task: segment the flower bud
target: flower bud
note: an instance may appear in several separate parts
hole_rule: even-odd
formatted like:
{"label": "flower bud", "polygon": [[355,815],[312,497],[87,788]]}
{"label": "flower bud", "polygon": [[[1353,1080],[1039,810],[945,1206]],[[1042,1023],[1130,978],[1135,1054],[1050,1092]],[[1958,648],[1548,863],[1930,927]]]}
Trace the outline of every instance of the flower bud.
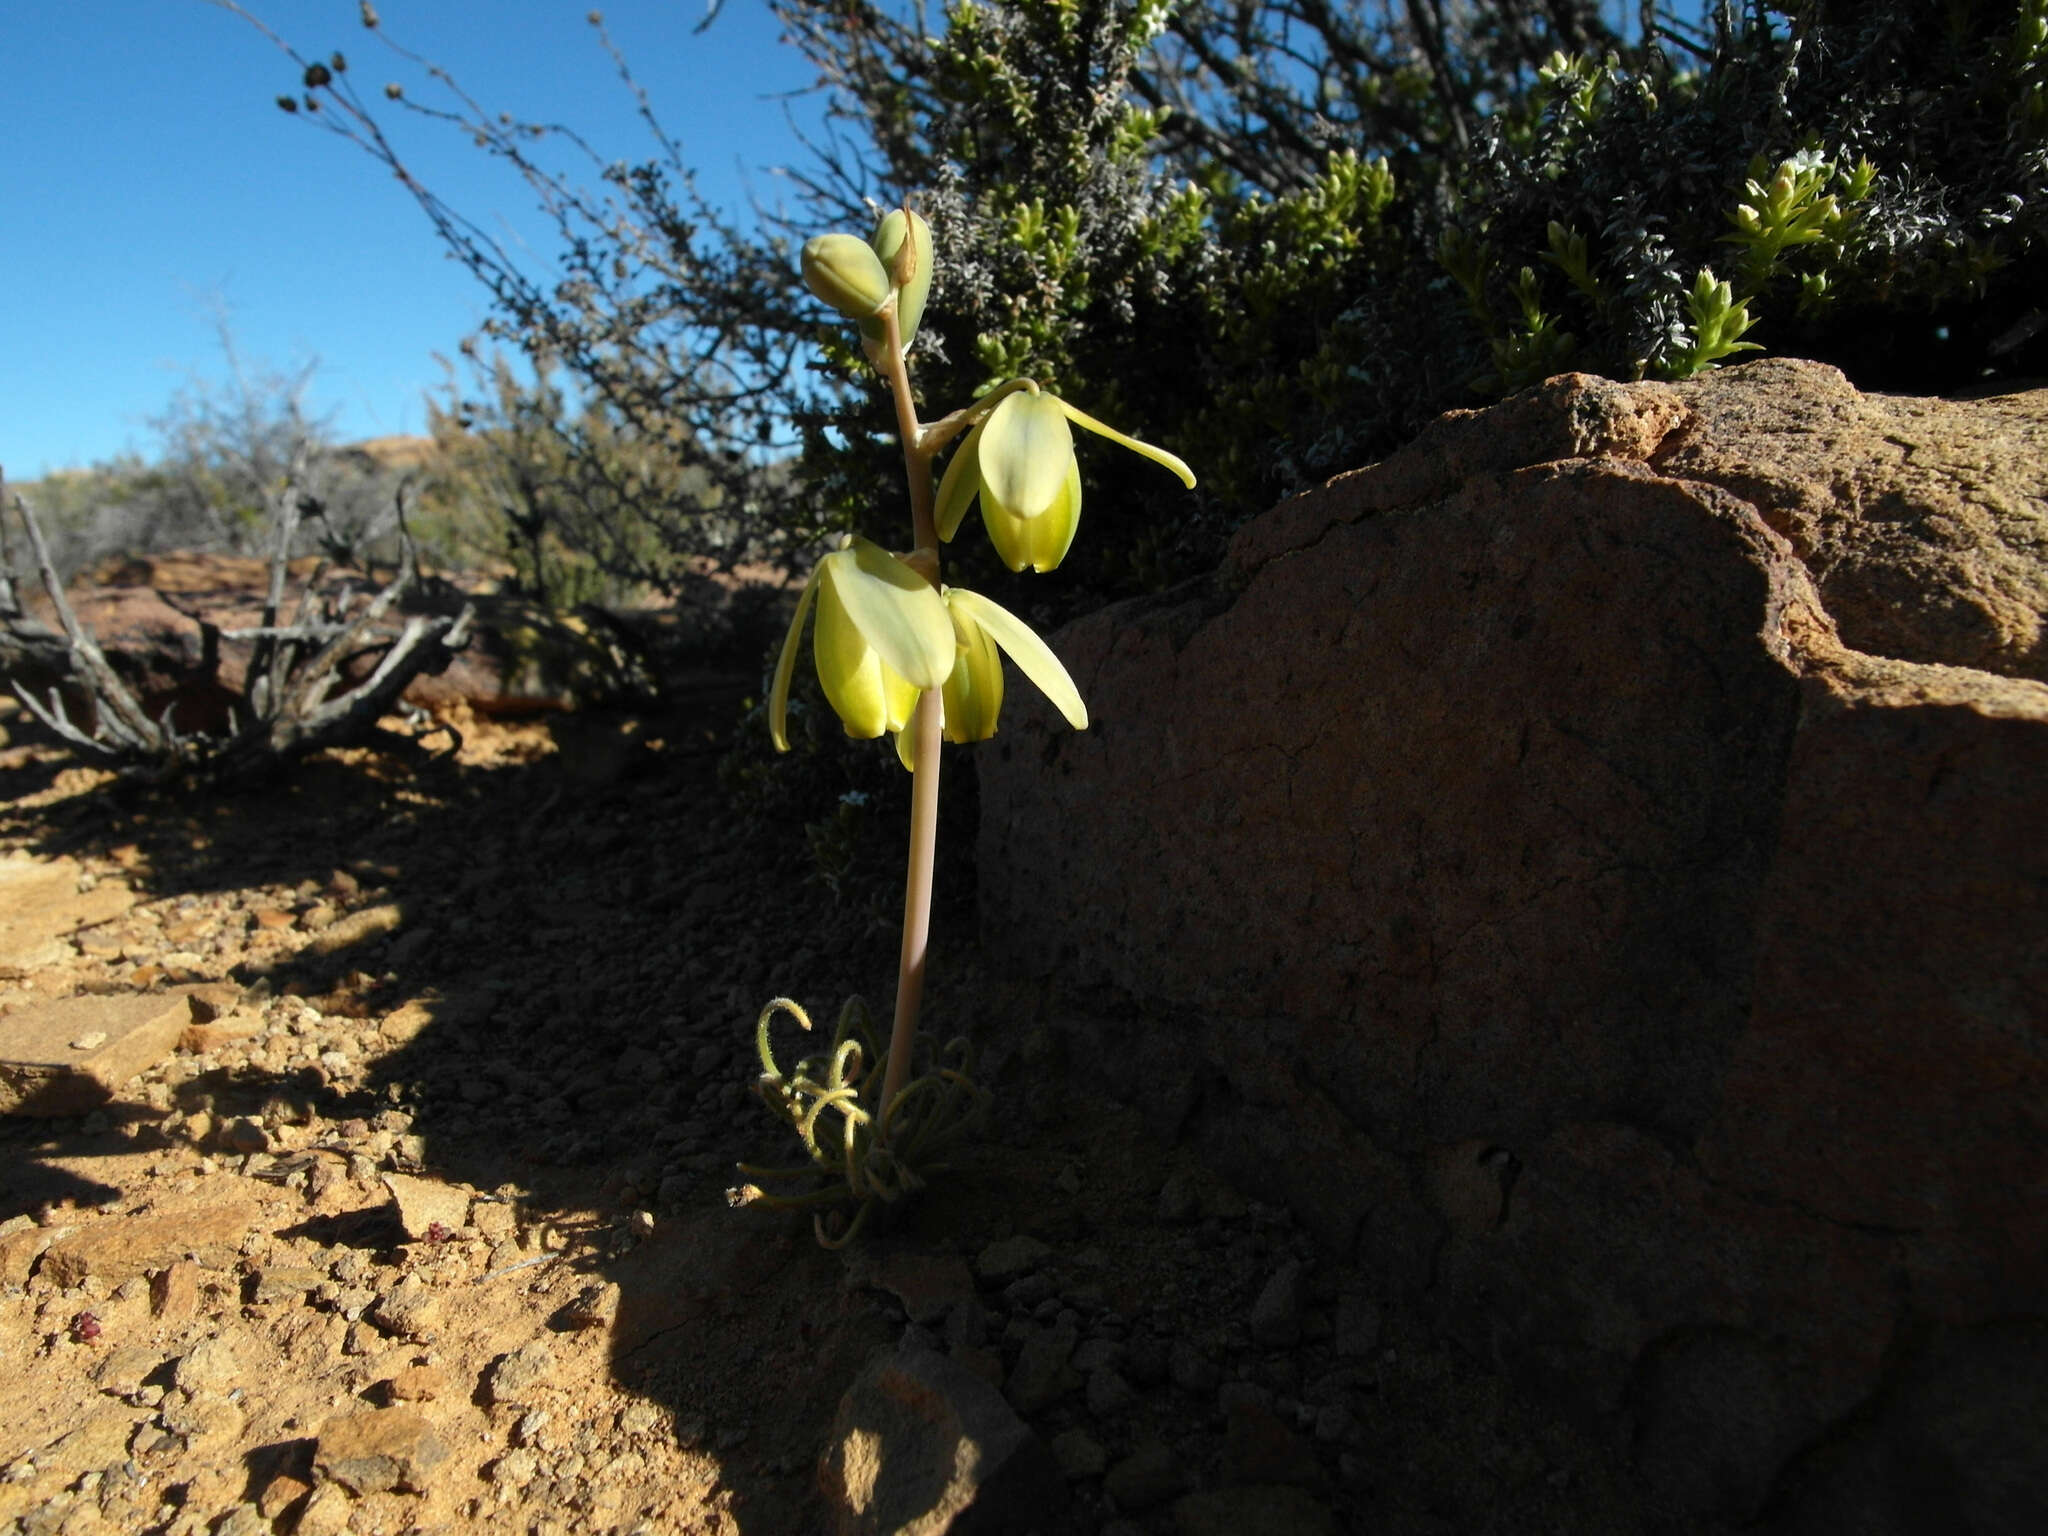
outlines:
{"label": "flower bud", "polygon": [[933,254],[930,227],[921,215],[898,208],[883,217],[870,244],[893,282],[900,285],[898,324],[900,341],[905,354],[911,350],[933,278]]}
{"label": "flower bud", "polygon": [[858,320],[873,316],[889,299],[894,289],[882,260],[868,244],[851,234],[835,233],[817,237],[804,244],[801,261],[802,276],[811,293],[846,317]]}

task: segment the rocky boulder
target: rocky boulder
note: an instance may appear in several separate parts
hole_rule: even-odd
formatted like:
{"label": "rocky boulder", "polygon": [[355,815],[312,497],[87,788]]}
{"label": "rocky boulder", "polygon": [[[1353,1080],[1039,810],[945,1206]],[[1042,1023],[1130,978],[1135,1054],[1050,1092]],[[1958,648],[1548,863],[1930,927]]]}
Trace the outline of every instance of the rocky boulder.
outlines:
{"label": "rocky boulder", "polygon": [[1671,387],[1565,376],[1486,411],[1452,413],[1398,455],[1292,500],[1245,527],[1213,579],[1092,615],[1055,637],[1096,722],[1077,736],[1017,695],[1003,735],[982,751],[981,910],[987,947],[1027,973],[1060,977],[1066,1026],[1116,1049],[1075,1055],[1295,1207],[1485,1353],[1620,1436],[1673,1510],[1795,1531],[1961,1529],[2048,1530],[2048,1337],[2048,391],[1966,403],[1859,396],[1832,368],[1771,359]]}

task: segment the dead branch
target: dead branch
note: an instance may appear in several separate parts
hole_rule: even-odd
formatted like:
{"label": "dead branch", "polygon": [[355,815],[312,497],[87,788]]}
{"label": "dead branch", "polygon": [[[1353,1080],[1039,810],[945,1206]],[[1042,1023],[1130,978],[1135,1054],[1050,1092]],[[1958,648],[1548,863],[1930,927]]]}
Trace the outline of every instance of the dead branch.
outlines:
{"label": "dead branch", "polygon": [[7,504],[4,470],[0,470],[0,627],[0,673],[17,680],[25,676],[46,680],[68,674],[70,665],[68,645],[60,634],[28,616],[20,600],[14,572],[14,553],[5,511]]}
{"label": "dead branch", "polygon": [[4,468],[0,468],[0,620],[11,623],[22,616],[22,608],[15,588],[12,545],[4,513],[7,503]]}
{"label": "dead branch", "polygon": [[266,747],[275,754],[299,750],[301,742],[357,739],[371,730],[415,675],[442,670],[451,655],[467,642],[474,607],[466,603],[456,619],[411,617],[367,680],[350,689],[337,687],[348,660],[377,648],[376,627],[402,594],[414,586],[417,558],[408,533],[401,538],[404,555],[392,580],[298,669],[272,717]]}
{"label": "dead branch", "polygon": [[150,720],[140,703],[105,658],[90,631],[77,618],[68,601],[38,520],[26,501],[17,493],[11,501],[25,528],[45,591],[53,604],[67,643],[72,674],[80,679],[95,707],[95,725],[90,735],[70,722],[57,689],[51,688],[47,709],[25,689],[17,688],[18,696],[44,723],[86,754],[112,761],[144,759],[161,763],[177,761],[182,739],[166,726]]}
{"label": "dead branch", "polygon": [[[289,554],[302,512],[300,487],[309,449],[304,441],[295,446],[286,477],[273,502],[272,520],[274,535],[261,627],[275,629],[284,600],[289,568]],[[270,639],[259,639],[249,667],[249,698],[254,711],[261,717],[275,698],[292,655],[291,648]]]}
{"label": "dead branch", "polygon": [[[455,617],[413,615],[395,637],[379,631],[401,597],[421,580],[418,552],[404,521],[403,489],[397,507],[402,556],[395,574],[368,601],[355,606],[352,592],[324,601],[319,590],[328,566],[323,560],[300,592],[289,620],[281,618],[288,601],[289,550],[303,514],[319,505],[297,490],[303,451],[273,503],[274,537],[261,624],[225,632],[190,607],[169,604],[202,629],[202,675],[217,676],[222,639],[255,641],[241,707],[230,707],[227,737],[184,736],[176,728],[171,705],[153,722],[69,604],[34,512],[18,494],[12,502],[27,531],[40,575],[63,629],[62,638],[2,608],[1,657],[25,706],[53,732],[85,757],[159,778],[192,767],[235,774],[259,771],[322,746],[368,738],[418,674],[441,671],[468,640],[475,609],[467,603]],[[89,732],[71,719],[57,686],[41,700],[20,679],[14,656],[27,654],[40,644],[49,673],[76,678],[95,708],[94,728]],[[344,681],[352,662],[382,652],[370,675],[351,686]],[[0,590],[0,605],[13,594]]]}

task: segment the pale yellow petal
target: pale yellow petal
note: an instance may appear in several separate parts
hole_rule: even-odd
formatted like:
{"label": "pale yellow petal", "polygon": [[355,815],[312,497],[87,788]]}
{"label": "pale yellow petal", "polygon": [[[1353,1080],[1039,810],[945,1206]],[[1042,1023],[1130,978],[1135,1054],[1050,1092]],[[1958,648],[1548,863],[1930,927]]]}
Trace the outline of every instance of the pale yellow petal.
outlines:
{"label": "pale yellow petal", "polygon": [[821,686],[850,736],[867,740],[881,735],[889,724],[882,661],[848,612],[842,597],[842,572],[853,571],[849,551],[839,551],[821,562],[818,579],[820,588],[814,655]]}
{"label": "pale yellow petal", "polygon": [[1087,729],[1087,710],[1069,674],[1052,650],[1028,625],[992,601],[969,591],[954,588],[949,595],[949,602],[980,626],[1057,708],[1075,730]]}
{"label": "pale yellow petal", "polygon": [[953,629],[938,591],[916,572],[871,541],[856,537],[849,548],[826,558],[830,582],[851,623],[887,666],[916,688],[939,687],[952,669],[955,647]]}
{"label": "pale yellow petal", "polygon": [[1050,395],[1019,393],[1002,399],[983,425],[978,457],[985,498],[993,494],[1009,514],[1027,521],[1044,513],[1057,499],[1073,462],[1072,436],[1061,404]]}
{"label": "pale yellow petal", "polygon": [[882,675],[888,729],[900,730],[906,727],[913,719],[921,691],[883,662]]}
{"label": "pale yellow petal", "polygon": [[983,429],[986,423],[986,419],[973,427],[953,454],[941,479],[936,498],[935,519],[938,535],[942,542],[950,542],[981,487],[978,452]]}
{"label": "pale yellow petal", "polygon": [[1016,516],[986,487],[981,500],[983,523],[995,548],[1012,571],[1021,572],[1028,568],[1044,573],[1056,568],[1063,560],[1076,534],[1081,498],[1081,488],[1078,464],[1070,458],[1065,483],[1053,502],[1037,517],[1026,519]]}
{"label": "pale yellow petal", "polygon": [[986,631],[962,608],[951,609],[960,647],[958,661],[943,690],[945,740],[961,743],[983,740],[994,734],[1002,702],[1004,683],[999,651]]}
{"label": "pale yellow petal", "polygon": [[1031,524],[1013,516],[991,497],[984,493],[981,506],[982,520],[994,549],[1012,572],[1021,572],[1031,567]]}

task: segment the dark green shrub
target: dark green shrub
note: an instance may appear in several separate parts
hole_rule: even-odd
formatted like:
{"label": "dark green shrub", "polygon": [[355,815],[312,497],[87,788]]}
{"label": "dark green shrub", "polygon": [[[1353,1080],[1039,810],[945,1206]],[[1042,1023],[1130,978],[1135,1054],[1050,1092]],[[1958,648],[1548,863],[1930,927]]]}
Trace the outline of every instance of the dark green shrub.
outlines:
{"label": "dark green shrub", "polygon": [[[1198,463],[1203,487],[1195,504],[1111,454],[1090,465],[1087,554],[1040,588],[1054,611],[1169,582],[1211,563],[1230,528],[1292,489],[1387,452],[1446,407],[1476,404],[1569,367],[1626,378],[1679,376],[1759,349],[1833,360],[1865,387],[1937,391],[2043,372],[2044,310],[2033,288],[2048,203],[2048,17],[2042,0],[1720,2],[1614,23],[1590,0],[1501,0],[1456,7],[1266,0],[998,0],[954,5],[934,38],[917,8],[858,0],[776,0],[775,9],[832,92],[842,138],[810,171],[803,229],[866,226],[862,198],[916,197],[946,253],[920,349],[919,382],[936,399],[957,399],[999,374],[1023,372]],[[544,192],[563,232],[564,271],[531,275],[417,185],[423,208],[495,295],[498,338],[562,365],[584,393],[639,433],[670,432],[712,484],[739,484],[758,460],[743,445],[788,443],[797,451],[790,483],[734,502],[801,536],[889,525],[895,481],[883,392],[798,286],[791,242],[742,230],[703,205],[668,140],[646,165],[602,164],[603,197],[576,198],[536,158],[546,137],[457,98],[455,120]],[[334,107],[319,118],[403,169],[345,76],[329,76],[305,94]]]}

